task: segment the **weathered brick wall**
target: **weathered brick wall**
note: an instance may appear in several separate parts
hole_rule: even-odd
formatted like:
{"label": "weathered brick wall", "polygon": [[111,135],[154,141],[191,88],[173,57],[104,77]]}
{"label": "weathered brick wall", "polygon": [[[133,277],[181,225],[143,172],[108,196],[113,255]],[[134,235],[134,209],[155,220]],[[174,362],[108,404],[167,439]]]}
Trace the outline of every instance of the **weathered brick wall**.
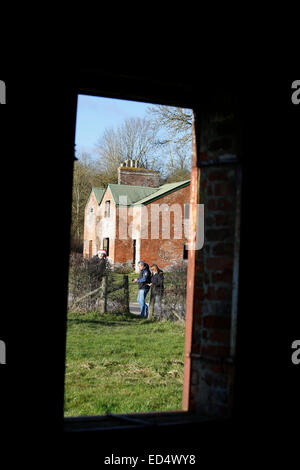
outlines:
{"label": "weathered brick wall", "polygon": [[[141,239],[141,246],[140,257],[149,264],[154,263],[163,269],[167,268],[174,263],[182,262],[183,258],[183,247],[187,240],[185,237],[183,224],[184,220],[184,204],[189,204],[190,191],[190,187],[187,186],[163,197],[146,206],[148,214],[148,239]],[[151,238],[151,213],[154,205],[161,206],[166,205],[163,214],[159,218],[159,239]],[[174,238],[174,223],[176,217],[176,223],[179,229],[181,225],[182,238]],[[169,236],[168,230],[163,231],[165,223],[170,214],[170,237],[166,238]],[[171,210],[172,206],[180,209],[182,219],[178,220],[177,210],[175,213]],[[165,226],[167,229],[167,224]]]}
{"label": "weathered brick wall", "polygon": [[133,243],[131,238],[127,238],[129,239],[121,239],[123,240],[117,239],[115,241],[115,250],[114,263],[128,263],[126,262],[132,263],[133,259]]}
{"label": "weathered brick wall", "polygon": [[[233,387],[233,369],[234,357],[231,353],[230,346],[233,304],[232,306],[234,257],[237,240],[235,232],[236,227],[238,166],[232,165],[213,167],[214,166],[201,167],[200,176],[200,202],[204,204],[205,212],[204,224],[205,234],[205,240],[203,249],[196,252],[196,278],[192,332],[191,367],[190,408],[200,414],[218,416],[225,416],[230,415]],[[237,131],[233,113],[223,115],[210,115],[202,116],[200,131],[200,164],[220,158],[234,157],[237,153]]]}
{"label": "weathered brick wall", "polygon": [[138,186],[155,187],[159,187],[160,181],[160,177],[159,172],[154,171],[145,169],[137,168],[120,167],[118,170],[118,184],[133,185]]}
{"label": "weathered brick wall", "polygon": [[[83,253],[84,257],[88,257],[90,255],[89,250],[89,240],[92,240],[92,244],[93,254],[95,254],[97,249],[96,244],[96,233],[95,228],[96,224],[95,223],[97,215],[98,204],[94,193],[91,193],[89,200],[85,208],[84,219],[84,232],[83,236],[84,242]],[[94,211],[91,213],[91,209]]]}
{"label": "weathered brick wall", "polygon": [[114,259],[114,263],[121,263],[132,262],[133,256],[133,251],[132,240],[129,235],[128,226],[132,221],[132,217],[130,208],[126,207],[122,208],[118,207],[116,209],[116,235],[115,244]]}
{"label": "weathered brick wall", "polygon": [[[115,253],[114,262],[133,262],[133,238],[137,239],[141,238],[140,243],[137,242],[137,260],[142,259],[150,264],[155,263],[159,265],[162,269],[168,268],[171,264],[182,261],[183,257],[183,246],[186,241],[183,224],[184,214],[184,204],[189,204],[189,185],[179,190],[163,197],[141,208],[136,206],[134,209],[129,208],[126,216],[128,228],[127,239],[120,239],[119,226],[120,216],[125,217],[122,213],[122,208],[117,208],[116,217],[116,228]],[[151,238],[151,212],[156,204],[157,208],[165,204],[163,214],[158,217],[159,224],[158,239]],[[174,239],[174,224],[176,215],[180,212],[182,218],[176,221],[181,229],[181,238]],[[170,211],[170,237],[166,238],[169,234],[167,228],[166,220],[169,216]],[[170,209],[175,206],[177,210],[176,214]],[[164,224],[162,223],[164,218]]]}
{"label": "weathered brick wall", "polygon": [[[109,257],[114,263],[115,255],[115,248],[116,226],[116,208],[110,189],[108,188],[104,195],[100,205],[98,207],[96,223],[96,228],[95,232],[96,236],[96,241],[97,249],[103,248],[103,238],[109,238]],[[106,201],[110,201],[110,217],[105,217],[105,209]]]}
{"label": "weathered brick wall", "polygon": [[[93,255],[99,249],[103,247],[103,239],[107,237],[110,244],[109,257],[113,263],[133,262],[133,238],[137,239],[142,238],[137,244],[138,250],[136,256],[150,263],[156,263],[163,269],[168,267],[172,264],[183,260],[183,247],[187,240],[184,231],[184,204],[189,204],[189,185],[147,205],[142,208],[147,214],[146,218],[139,208],[127,208],[127,238],[121,237],[119,232],[120,226],[120,213],[122,215],[122,208],[115,207],[113,199],[109,188],[103,198],[99,207],[93,193],[86,209],[84,235],[86,241],[84,255],[88,256],[88,241],[93,239]],[[163,205],[164,211],[157,219],[159,222],[158,238],[151,238],[151,212],[154,206],[159,208]],[[110,218],[104,217],[105,207],[105,201],[111,200],[110,207]],[[94,209],[92,219],[88,211],[92,205]],[[170,232],[168,233],[168,224],[164,224],[170,216]],[[181,235],[179,239],[178,234],[177,229],[181,229]],[[176,214],[172,210],[172,206],[176,208]],[[145,220],[148,220],[148,224],[144,224]]]}

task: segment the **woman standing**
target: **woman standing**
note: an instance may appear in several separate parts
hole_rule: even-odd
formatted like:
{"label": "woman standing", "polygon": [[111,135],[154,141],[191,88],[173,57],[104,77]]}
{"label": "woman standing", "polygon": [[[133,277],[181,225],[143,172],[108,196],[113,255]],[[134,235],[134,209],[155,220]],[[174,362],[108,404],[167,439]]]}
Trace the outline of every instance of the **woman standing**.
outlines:
{"label": "woman standing", "polygon": [[152,273],[150,286],[151,286],[150,300],[149,307],[149,314],[148,319],[151,318],[155,311],[156,316],[161,317],[162,311],[162,307],[161,303],[164,290],[164,277],[163,272],[156,264],[152,264],[150,268]]}

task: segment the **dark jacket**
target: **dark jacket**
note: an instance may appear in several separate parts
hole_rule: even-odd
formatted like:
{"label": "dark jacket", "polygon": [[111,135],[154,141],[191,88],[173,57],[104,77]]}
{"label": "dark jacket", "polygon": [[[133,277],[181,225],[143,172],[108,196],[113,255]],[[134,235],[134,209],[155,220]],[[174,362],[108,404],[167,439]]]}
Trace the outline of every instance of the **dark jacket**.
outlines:
{"label": "dark jacket", "polygon": [[140,289],[149,290],[150,288],[151,287],[147,285],[151,282],[151,274],[148,263],[146,264],[144,269],[140,271],[139,277],[138,280],[138,288]]}
{"label": "dark jacket", "polygon": [[89,270],[90,276],[91,276],[97,281],[101,280],[102,276],[105,274],[107,267],[107,259],[105,258],[100,259],[97,254],[89,260]]}
{"label": "dark jacket", "polygon": [[152,275],[151,280],[152,285],[151,288],[151,294],[156,295],[163,295],[164,289],[164,278],[163,271],[160,270],[159,272]]}

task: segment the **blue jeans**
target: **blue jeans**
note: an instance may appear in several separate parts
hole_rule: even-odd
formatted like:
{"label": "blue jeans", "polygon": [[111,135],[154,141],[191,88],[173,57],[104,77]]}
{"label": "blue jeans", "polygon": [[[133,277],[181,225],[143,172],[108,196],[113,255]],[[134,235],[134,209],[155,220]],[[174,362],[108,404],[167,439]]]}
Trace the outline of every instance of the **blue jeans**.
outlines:
{"label": "blue jeans", "polygon": [[148,291],[149,290],[139,289],[138,293],[137,302],[139,303],[140,307],[140,311],[141,317],[143,317],[147,318],[148,316],[148,306],[145,301]]}

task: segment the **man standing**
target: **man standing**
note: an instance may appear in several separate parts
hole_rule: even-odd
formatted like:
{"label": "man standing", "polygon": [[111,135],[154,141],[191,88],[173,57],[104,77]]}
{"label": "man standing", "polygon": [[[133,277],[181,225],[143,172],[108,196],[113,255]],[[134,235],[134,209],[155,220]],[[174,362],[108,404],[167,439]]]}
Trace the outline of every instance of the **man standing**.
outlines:
{"label": "man standing", "polygon": [[148,306],[146,303],[146,297],[150,288],[149,284],[150,282],[151,275],[148,264],[143,261],[139,261],[138,266],[140,271],[139,278],[134,279],[133,282],[137,282],[139,290],[138,295],[137,302],[139,303],[140,307],[140,311],[141,317],[143,317],[147,318],[148,316]]}

